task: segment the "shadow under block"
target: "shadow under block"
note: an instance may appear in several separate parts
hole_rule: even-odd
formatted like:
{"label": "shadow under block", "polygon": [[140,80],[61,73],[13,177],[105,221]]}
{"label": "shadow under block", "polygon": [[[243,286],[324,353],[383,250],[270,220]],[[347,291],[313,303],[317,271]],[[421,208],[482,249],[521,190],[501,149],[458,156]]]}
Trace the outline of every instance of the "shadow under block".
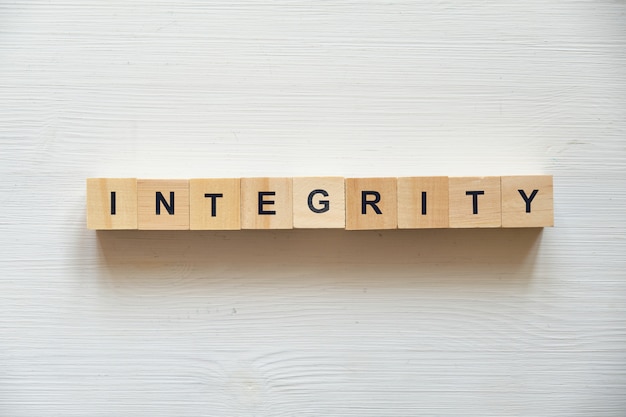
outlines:
{"label": "shadow under block", "polygon": [[137,229],[137,180],[134,178],[89,178],[87,181],[87,228],[97,230],[126,230]]}
{"label": "shadow under block", "polygon": [[292,178],[241,178],[241,225],[242,229],[293,229],[293,205]]}
{"label": "shadow under block", "polygon": [[190,230],[237,230],[241,229],[240,215],[241,210],[240,203],[240,178],[225,178],[223,179],[191,179],[189,182],[190,204]]}
{"label": "shadow under block", "polygon": [[397,229],[397,178],[345,178],[346,200],[346,230],[362,230]]}
{"label": "shadow under block", "polygon": [[501,194],[500,177],[450,177],[449,182],[449,228],[494,228],[501,227]]}
{"label": "shadow under block", "polygon": [[554,225],[553,197],[553,177],[548,175],[543,176],[505,176],[501,177],[502,200],[502,227],[550,227]]}
{"label": "shadow under block", "polygon": [[138,228],[141,230],[189,230],[190,211],[189,198],[189,180],[161,180],[141,179],[137,181],[138,205]]}
{"label": "shadow under block", "polygon": [[345,228],[345,185],[343,177],[297,177],[293,179],[293,224],[294,228]]}
{"label": "shadow under block", "polygon": [[401,177],[397,179],[398,209],[398,229],[431,228],[449,228],[449,190],[448,177]]}

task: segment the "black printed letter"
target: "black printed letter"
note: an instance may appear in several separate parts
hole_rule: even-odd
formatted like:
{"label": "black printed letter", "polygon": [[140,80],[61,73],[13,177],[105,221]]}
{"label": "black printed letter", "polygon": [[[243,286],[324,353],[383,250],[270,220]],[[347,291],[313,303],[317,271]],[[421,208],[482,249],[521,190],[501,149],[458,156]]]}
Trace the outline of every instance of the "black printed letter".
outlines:
{"label": "black printed letter", "polygon": [[323,213],[329,211],[329,200],[320,200],[319,202],[322,206],[322,208],[317,208],[313,206],[313,196],[316,194],[320,194],[324,196],[324,197],[328,197],[329,195],[327,191],[320,189],[316,189],[311,192],[308,197],[308,206],[311,211],[315,213]]}
{"label": "black printed letter", "polygon": [[484,195],[484,191],[466,191],[466,195],[472,195],[473,197],[473,214],[478,214],[478,195]]}
{"label": "black printed letter", "polygon": [[113,190],[110,194],[110,201],[111,205],[110,214],[112,215],[116,215],[116,192],[114,191]]}
{"label": "black printed letter", "polygon": [[[366,206],[369,205],[373,208],[376,214],[382,214],[381,210],[377,207],[376,203],[380,202],[381,197],[379,192],[375,191],[362,191],[362,197],[361,212],[363,215],[366,214]],[[367,196],[369,195],[374,196],[374,200],[368,201]]]}
{"label": "black printed letter", "polygon": [[268,196],[274,196],[276,193],[272,191],[262,191],[258,192],[258,214],[261,215],[275,215],[277,211],[271,210],[265,210],[263,209],[263,205],[271,205],[275,204],[275,200],[264,200],[263,197],[267,195]]}
{"label": "black printed letter", "polygon": [[526,213],[531,213],[531,203],[537,194],[539,190],[535,189],[528,198],[523,189],[519,189],[518,191],[524,200],[526,204]]}
{"label": "black printed letter", "polygon": [[174,192],[170,192],[170,201],[168,205],[168,203],[165,199],[161,192],[156,192],[156,215],[160,215],[160,203],[162,203],[165,208],[170,215],[174,215]]}
{"label": "black printed letter", "polygon": [[222,193],[212,194],[205,193],[204,196],[206,198],[211,198],[211,217],[216,217],[216,199],[221,197],[222,199],[223,195]]}

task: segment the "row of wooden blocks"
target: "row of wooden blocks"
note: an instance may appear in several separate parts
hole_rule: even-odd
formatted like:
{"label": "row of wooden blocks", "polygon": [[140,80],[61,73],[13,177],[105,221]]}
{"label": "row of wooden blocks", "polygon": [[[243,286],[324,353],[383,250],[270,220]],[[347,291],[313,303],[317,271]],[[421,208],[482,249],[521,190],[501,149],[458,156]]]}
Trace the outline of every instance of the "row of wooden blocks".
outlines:
{"label": "row of wooden blocks", "polygon": [[531,176],[355,178],[329,177],[194,179],[188,180],[168,180],[121,178],[87,178],[87,225],[89,229],[190,230],[289,229],[296,228],[343,228],[351,230],[445,228],[545,227],[553,225],[553,177],[545,175]]}

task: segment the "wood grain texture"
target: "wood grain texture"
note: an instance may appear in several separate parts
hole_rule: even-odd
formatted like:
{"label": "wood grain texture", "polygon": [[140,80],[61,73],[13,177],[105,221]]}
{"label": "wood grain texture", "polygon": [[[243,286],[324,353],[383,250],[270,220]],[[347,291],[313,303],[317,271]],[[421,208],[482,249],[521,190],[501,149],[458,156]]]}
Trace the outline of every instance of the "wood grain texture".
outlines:
{"label": "wood grain texture", "polygon": [[137,221],[139,230],[189,230],[190,210],[189,187],[189,180],[151,179],[137,179],[137,196],[138,216]]}
{"label": "wood grain texture", "polygon": [[240,215],[241,211],[241,199],[240,178],[221,178],[217,179],[189,179],[190,207],[190,230],[241,230],[241,225]]}
{"label": "wood grain texture", "polygon": [[398,224],[397,191],[397,178],[345,178],[346,206],[346,230],[371,230],[396,229]]}
{"label": "wood grain texture", "polygon": [[449,228],[449,182],[448,177],[442,176],[437,177],[401,177],[397,179],[398,209],[398,228],[403,229],[428,228]]}
{"label": "wood grain texture", "polygon": [[452,228],[470,228],[493,227],[501,227],[502,216],[501,205],[502,201],[501,196],[501,181],[500,177],[491,176],[489,177],[457,177],[449,178],[449,226]]}
{"label": "wood grain texture", "polygon": [[241,223],[242,229],[293,229],[293,183],[292,178],[283,177],[281,178],[273,177],[275,178],[241,178]]}
{"label": "wood grain texture", "polygon": [[345,228],[345,181],[343,177],[297,177],[292,179],[293,185],[293,220],[294,228]]}
{"label": "wood grain texture", "polygon": [[[624,417],[626,410],[626,239],[626,147],[626,31],[623,1],[381,2],[131,1],[35,1],[3,2],[0,38],[0,196],[0,415],[13,417],[318,416],[350,417],[423,416]],[[183,178],[285,176],[531,175],[539,172],[554,175],[554,229],[402,230],[350,232],[337,230],[244,231],[90,231],[85,228],[85,177]]]}
{"label": "wood grain texture", "polygon": [[134,178],[90,178],[86,180],[86,204],[87,228],[95,230],[114,230],[137,229],[137,180]]}
{"label": "wood grain texture", "polygon": [[501,176],[502,209],[502,227],[550,227],[554,225],[553,190],[553,177],[548,175],[537,175],[533,176]]}

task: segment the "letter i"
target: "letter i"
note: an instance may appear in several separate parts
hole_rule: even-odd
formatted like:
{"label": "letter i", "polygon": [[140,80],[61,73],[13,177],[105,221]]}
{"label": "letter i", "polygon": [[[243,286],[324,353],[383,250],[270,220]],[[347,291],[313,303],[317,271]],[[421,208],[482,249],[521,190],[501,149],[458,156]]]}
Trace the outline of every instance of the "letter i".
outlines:
{"label": "letter i", "polygon": [[114,191],[113,190],[110,194],[110,214],[112,215],[116,215],[116,192]]}

